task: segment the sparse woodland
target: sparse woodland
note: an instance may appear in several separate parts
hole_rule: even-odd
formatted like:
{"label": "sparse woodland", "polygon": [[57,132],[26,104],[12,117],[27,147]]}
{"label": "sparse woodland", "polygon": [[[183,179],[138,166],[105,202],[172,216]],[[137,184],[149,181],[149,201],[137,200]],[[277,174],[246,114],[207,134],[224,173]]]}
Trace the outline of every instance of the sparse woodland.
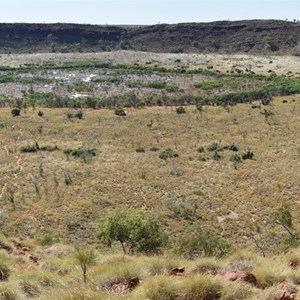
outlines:
{"label": "sparse woodland", "polygon": [[0,299],[216,299],[298,299],[300,253],[299,195],[300,167],[300,79],[297,71],[298,57],[265,57],[180,54],[157,54],[133,52],[118,52],[109,54],[49,55],[33,55],[25,55],[1,57],[0,78],[0,241]]}

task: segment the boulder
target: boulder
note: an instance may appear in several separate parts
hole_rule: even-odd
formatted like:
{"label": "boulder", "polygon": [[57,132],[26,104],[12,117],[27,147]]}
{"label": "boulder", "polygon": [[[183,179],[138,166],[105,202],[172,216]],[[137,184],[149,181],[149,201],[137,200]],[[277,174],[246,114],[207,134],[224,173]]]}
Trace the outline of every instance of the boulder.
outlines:
{"label": "boulder", "polygon": [[223,280],[234,281],[240,280],[251,284],[255,286],[256,286],[257,282],[257,280],[255,276],[252,273],[244,271],[238,270],[230,270],[232,271],[227,271],[223,273],[216,275],[216,278]]}

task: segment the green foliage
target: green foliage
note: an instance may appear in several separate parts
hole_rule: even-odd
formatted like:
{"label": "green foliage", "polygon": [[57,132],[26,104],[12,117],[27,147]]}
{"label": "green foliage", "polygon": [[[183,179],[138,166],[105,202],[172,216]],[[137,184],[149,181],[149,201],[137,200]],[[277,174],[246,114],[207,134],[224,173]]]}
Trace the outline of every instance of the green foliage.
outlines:
{"label": "green foliage", "polygon": [[215,160],[219,160],[223,157],[216,151],[215,150],[212,156],[213,159]]}
{"label": "green foliage", "polygon": [[292,216],[290,206],[286,204],[283,204],[275,213],[275,218],[276,222],[283,226],[285,228],[292,229],[293,224],[292,223]]}
{"label": "green foliage", "polygon": [[93,156],[96,156],[96,150],[94,149],[83,149],[79,148],[73,149],[69,148],[64,150],[64,154],[68,156],[70,155],[76,158],[81,158],[86,161],[90,160]]}
{"label": "green foliage", "polygon": [[11,113],[13,117],[20,116],[20,114],[21,110],[18,108],[13,108],[11,111]]}
{"label": "green foliage", "polygon": [[35,152],[39,151],[39,147],[38,144],[33,144],[35,145],[31,145],[23,146],[21,147],[20,151],[25,153],[26,152]]}
{"label": "green foliage", "polygon": [[10,269],[2,262],[0,262],[0,281],[7,280],[9,277],[11,273]]}
{"label": "green foliage", "polygon": [[40,241],[40,244],[43,246],[50,246],[54,244],[59,242],[60,240],[58,236],[49,234],[45,234]]}
{"label": "green foliage", "polygon": [[224,146],[223,147],[224,150],[228,150],[236,152],[239,151],[239,147],[234,144],[230,144],[232,145]]}
{"label": "green foliage", "polygon": [[242,159],[244,160],[251,159],[249,160],[253,159],[254,155],[254,153],[249,149],[247,149],[242,155]]}
{"label": "green foliage", "polygon": [[144,153],[145,151],[146,150],[142,147],[138,147],[136,150],[136,152],[140,153]]}
{"label": "green foliage", "polygon": [[241,158],[240,155],[236,154],[234,154],[230,157],[230,161],[235,162],[233,163],[237,163],[241,162]]}
{"label": "green foliage", "polygon": [[84,111],[80,110],[76,112],[74,116],[74,117],[79,119],[83,119],[83,112]]}
{"label": "green foliage", "polygon": [[167,239],[166,235],[162,231],[159,222],[155,217],[145,212],[136,210],[113,210],[106,217],[102,219],[98,225],[97,233],[97,237],[108,246],[111,246],[114,241],[120,242],[124,253],[139,253],[154,254],[160,252],[161,247],[165,245]]}
{"label": "green foliage", "polygon": [[155,152],[159,150],[159,148],[154,146],[150,148],[150,152],[151,151]]}
{"label": "green foliage", "polygon": [[165,160],[169,158],[174,158],[179,156],[178,154],[171,149],[169,148],[167,148],[167,149],[161,152],[159,156],[160,159],[164,159]]}
{"label": "green foliage", "polygon": [[56,145],[54,146],[47,145],[43,146],[39,146],[39,145],[40,144],[36,143],[32,145],[22,146],[20,149],[20,151],[24,153],[34,152],[43,151],[53,152],[54,151],[59,150],[59,149]]}
{"label": "green foliage", "polygon": [[67,120],[68,118],[69,120],[73,118],[83,119],[83,111],[81,108],[80,110],[73,112],[70,111],[66,113]]}
{"label": "green foliage", "polygon": [[220,150],[221,148],[218,143],[215,142],[213,143],[207,147],[207,150],[211,152]]}
{"label": "green foliage", "polygon": [[197,152],[201,153],[205,152],[205,150],[203,146],[201,146],[197,148]]}
{"label": "green foliage", "polygon": [[74,253],[74,258],[76,261],[80,266],[82,272],[84,284],[85,283],[87,282],[87,272],[89,267],[94,265],[96,263],[96,259],[97,257],[96,252],[92,249],[82,249],[78,247],[76,247]]}
{"label": "green foliage", "polygon": [[215,235],[211,233],[203,231],[202,229],[198,229],[195,233],[185,237],[179,239],[175,248],[175,252],[180,255],[186,258],[190,259],[195,258],[201,256],[209,256],[222,257],[230,254],[233,252],[233,248],[226,240]]}
{"label": "green foliage", "polygon": [[177,107],[176,110],[177,115],[178,114],[182,114],[186,113],[186,112],[185,108],[181,106],[182,107]]}
{"label": "green foliage", "polygon": [[118,107],[115,111],[115,115],[120,116],[126,116],[126,114],[124,110],[125,109],[119,108]]}

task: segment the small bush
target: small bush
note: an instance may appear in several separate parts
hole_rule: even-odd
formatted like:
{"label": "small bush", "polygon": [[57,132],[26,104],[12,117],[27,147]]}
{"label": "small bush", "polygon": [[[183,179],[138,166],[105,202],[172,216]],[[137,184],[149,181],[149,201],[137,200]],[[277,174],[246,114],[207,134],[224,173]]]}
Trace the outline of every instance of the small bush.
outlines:
{"label": "small bush", "polygon": [[45,234],[42,238],[40,242],[41,245],[44,246],[50,246],[54,244],[54,243],[58,243],[59,242],[59,238],[58,236],[54,236],[49,234]]}
{"label": "small bush", "polygon": [[136,152],[140,153],[144,153],[145,151],[146,150],[142,147],[138,147],[136,150]]}
{"label": "small bush", "polygon": [[75,117],[79,119],[83,119],[83,111],[81,110],[79,111],[77,111],[74,116]]}
{"label": "small bush", "polygon": [[169,148],[165,150],[160,153],[159,158],[162,159],[166,160],[166,159],[170,158],[174,158],[180,156],[177,153],[172,150],[172,149]]}
{"label": "small bush", "polygon": [[119,108],[115,110],[115,115],[120,116],[126,116],[126,114],[124,110],[125,109]]}
{"label": "small bush", "polygon": [[239,151],[239,147],[233,144],[232,145],[226,146],[223,147],[223,149],[232,151],[236,152]]}
{"label": "small bush", "polygon": [[64,154],[73,156],[77,158],[82,158],[86,156],[96,156],[96,152],[95,149],[81,149],[79,148],[75,149],[71,149],[69,148],[64,150]]}
{"label": "small bush", "polygon": [[242,155],[242,159],[245,160],[249,159],[253,159],[254,155],[254,153],[249,149],[247,149]]}
{"label": "small bush", "polygon": [[155,152],[159,150],[159,148],[155,147],[151,147],[150,150],[151,151]]}
{"label": "small bush", "polygon": [[213,159],[215,160],[219,160],[223,157],[216,151],[215,151],[212,156]]}
{"label": "small bush", "polygon": [[40,152],[41,151],[45,151],[52,152],[60,149],[56,146],[57,145],[53,146],[45,145],[47,146],[43,146],[39,147]]}
{"label": "small bush", "polygon": [[207,147],[207,150],[211,152],[220,150],[221,149],[218,143],[215,142],[213,143]]}
{"label": "small bush", "polygon": [[38,114],[39,117],[42,117],[44,115],[43,111],[39,111]]}
{"label": "small bush", "polygon": [[241,162],[241,158],[238,154],[234,154],[230,157],[230,161],[234,162],[235,163]]}
{"label": "small bush", "polygon": [[184,257],[190,259],[201,256],[209,256],[222,257],[230,254],[233,250],[233,248],[226,240],[208,232],[204,232],[204,231],[200,229],[195,233],[185,237],[179,239],[175,248],[175,253]]}
{"label": "small bush", "polygon": [[11,113],[13,117],[20,116],[20,112],[21,112],[19,108],[13,108],[11,111]]}
{"label": "small bush", "polygon": [[21,147],[20,151],[24,153],[35,152],[39,151],[39,148],[37,144],[33,144],[35,145],[29,145]]}
{"label": "small bush", "polygon": [[186,113],[186,111],[184,107],[181,106],[176,108],[176,113],[178,114],[182,114]]}
{"label": "small bush", "polygon": [[197,148],[197,152],[201,153],[205,152],[205,150],[203,146],[201,146]]}

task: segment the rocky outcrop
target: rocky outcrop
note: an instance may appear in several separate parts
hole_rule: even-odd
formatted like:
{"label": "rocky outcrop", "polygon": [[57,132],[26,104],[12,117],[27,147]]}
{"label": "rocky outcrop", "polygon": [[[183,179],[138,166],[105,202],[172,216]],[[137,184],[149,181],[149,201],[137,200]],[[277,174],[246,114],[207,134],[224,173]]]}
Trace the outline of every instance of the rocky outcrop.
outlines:
{"label": "rocky outcrop", "polygon": [[125,49],[161,52],[191,52],[195,53],[204,52],[229,53],[279,53],[283,54],[290,53],[299,53],[300,23],[275,20],[248,20],[246,21],[222,21],[206,23],[159,24],[148,26],[108,26],[58,23],[54,24],[32,24],[20,23],[10,24],[4,23],[0,24],[0,53],[48,52],[107,51]]}

